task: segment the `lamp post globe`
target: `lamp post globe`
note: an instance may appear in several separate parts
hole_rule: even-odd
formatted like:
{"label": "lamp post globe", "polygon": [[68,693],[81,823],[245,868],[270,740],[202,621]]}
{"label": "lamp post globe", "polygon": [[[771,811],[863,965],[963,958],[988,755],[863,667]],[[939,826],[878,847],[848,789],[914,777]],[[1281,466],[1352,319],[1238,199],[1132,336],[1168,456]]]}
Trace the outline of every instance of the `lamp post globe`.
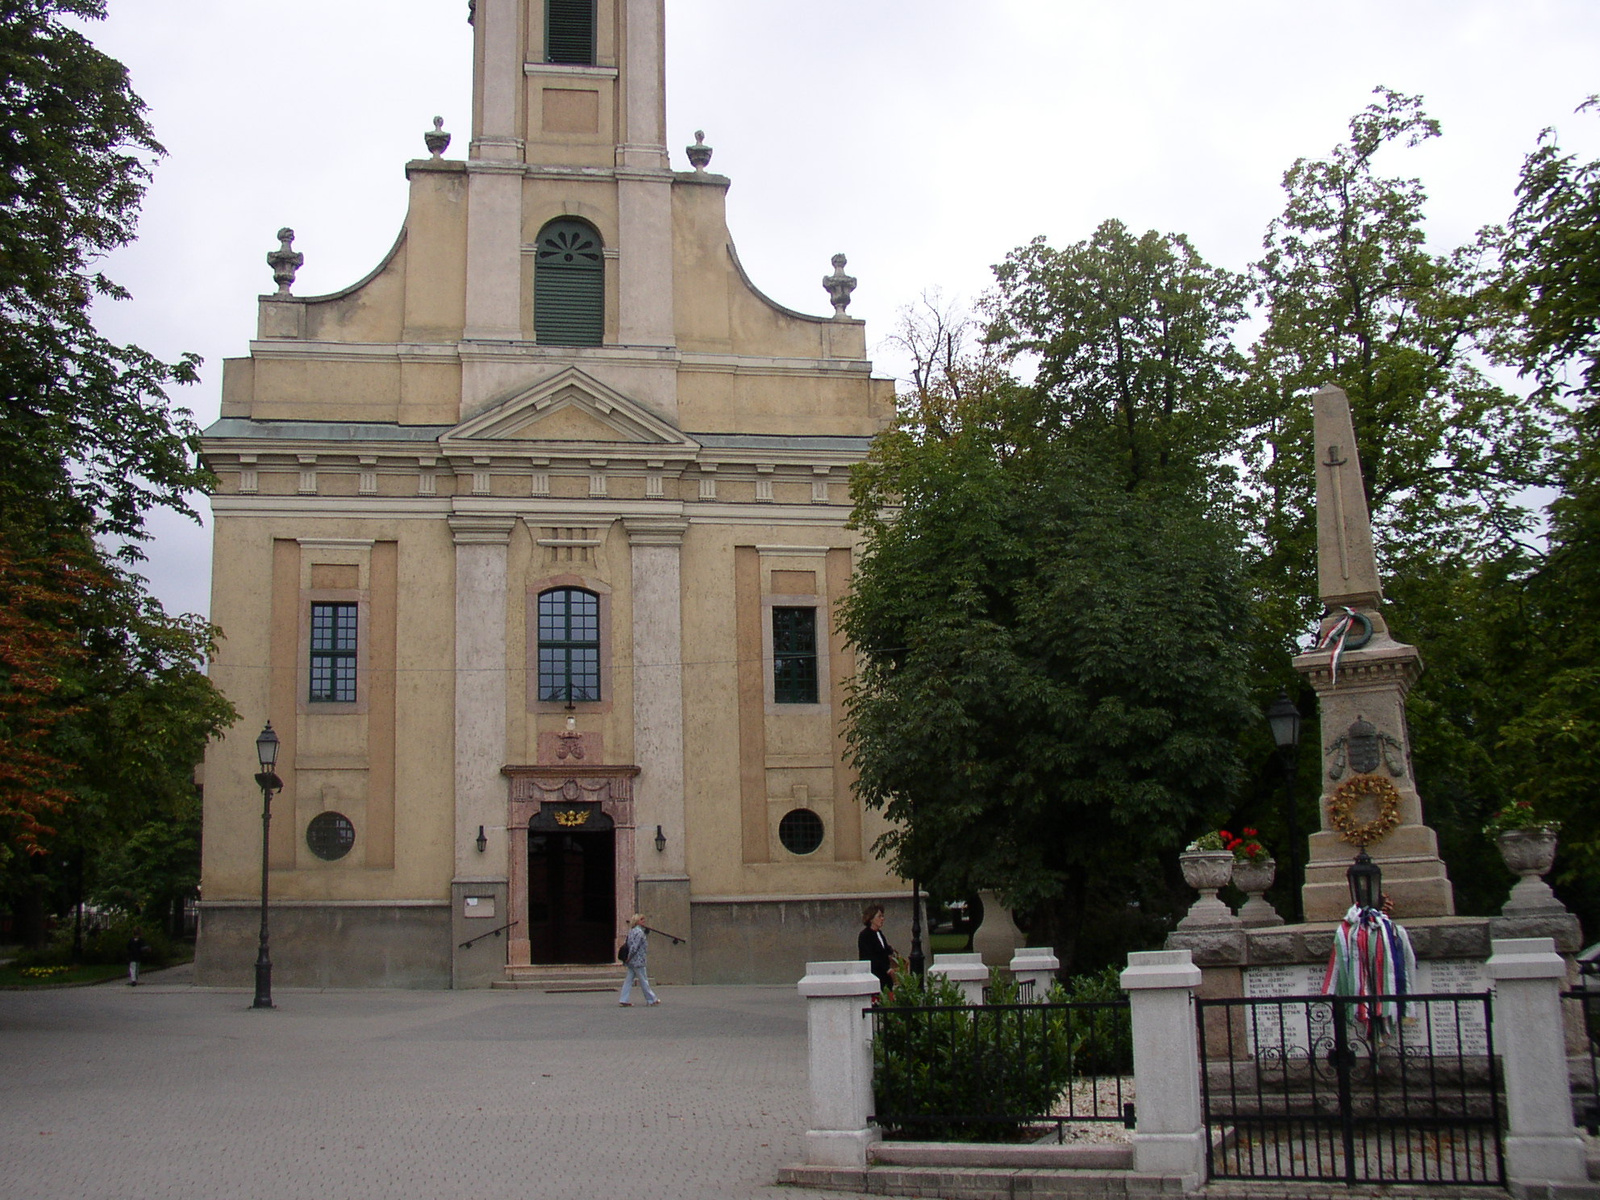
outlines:
{"label": "lamp post globe", "polygon": [[258,955],[255,966],[255,992],[252,1008],[274,1008],[271,996],[271,963],[269,955],[268,893],[270,805],[272,795],[284,787],[275,770],[280,740],[269,720],[256,741],[260,770],[254,777],[262,792],[262,836],[260,925]]}
{"label": "lamp post globe", "polygon": [[1281,753],[1289,753],[1297,748],[1300,734],[1301,716],[1298,708],[1290,698],[1286,689],[1280,688],[1279,695],[1265,713],[1275,743]]}

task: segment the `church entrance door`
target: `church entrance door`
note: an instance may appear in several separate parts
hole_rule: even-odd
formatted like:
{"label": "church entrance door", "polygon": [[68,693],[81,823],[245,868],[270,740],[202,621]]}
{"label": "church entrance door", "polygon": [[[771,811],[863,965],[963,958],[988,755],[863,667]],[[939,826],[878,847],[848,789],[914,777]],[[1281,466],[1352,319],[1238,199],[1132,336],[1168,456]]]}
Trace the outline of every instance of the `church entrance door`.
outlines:
{"label": "church entrance door", "polygon": [[528,932],[533,963],[589,964],[613,961],[614,952],[615,910],[615,835],[612,829],[579,832],[534,830],[529,830],[529,863]]}

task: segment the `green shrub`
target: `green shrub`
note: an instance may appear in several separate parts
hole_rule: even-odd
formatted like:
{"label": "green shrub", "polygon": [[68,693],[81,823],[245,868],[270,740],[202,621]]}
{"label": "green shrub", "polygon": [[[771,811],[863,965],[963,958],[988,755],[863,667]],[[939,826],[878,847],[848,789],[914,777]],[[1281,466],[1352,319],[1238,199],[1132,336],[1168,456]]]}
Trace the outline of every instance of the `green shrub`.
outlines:
{"label": "green shrub", "polygon": [[[127,962],[127,944],[135,928],[139,929],[148,949],[141,961],[144,967],[157,968],[165,966],[181,957],[178,949],[169,937],[157,926],[131,916],[122,916],[101,931],[84,933],[81,964],[112,964]],[[67,919],[56,929],[50,943],[42,948],[19,952],[14,961],[18,967],[65,965],[72,962],[73,924]]]}
{"label": "green shrub", "polygon": [[[918,1140],[1002,1140],[1015,1136],[1028,1117],[1047,1114],[1072,1080],[1075,1037],[1066,1011],[1040,1008],[1003,1011],[965,1008],[961,989],[940,975],[929,974],[921,981],[908,973],[875,1021],[874,1082],[878,1121],[891,1135]],[[992,972],[990,999],[996,1005],[1017,1004],[1017,987],[1007,972]],[[925,1012],[909,1011],[930,1006],[949,1006],[951,1011]]]}

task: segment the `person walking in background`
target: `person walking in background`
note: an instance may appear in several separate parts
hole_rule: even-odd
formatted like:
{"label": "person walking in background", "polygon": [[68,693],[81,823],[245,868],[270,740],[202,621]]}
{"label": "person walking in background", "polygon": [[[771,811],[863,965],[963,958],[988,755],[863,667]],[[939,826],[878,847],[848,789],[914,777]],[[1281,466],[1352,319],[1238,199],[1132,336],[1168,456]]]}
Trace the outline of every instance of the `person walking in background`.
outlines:
{"label": "person walking in background", "polygon": [[128,986],[137,986],[141,960],[147,955],[149,947],[142,938],[140,929],[136,927],[133,931],[126,945],[126,951],[128,959]]}
{"label": "person walking in background", "polygon": [[872,974],[879,980],[882,997],[886,1000],[892,998],[893,979],[892,970],[893,949],[887,942],[882,932],[882,928],[885,921],[885,910],[881,904],[873,903],[864,908],[862,919],[863,927],[858,936],[858,957],[868,963]]}
{"label": "person walking in background", "polygon": [[629,920],[629,929],[626,939],[626,975],[622,988],[619,1002],[621,1006],[629,1006],[632,988],[636,978],[647,1001],[647,1006],[656,1006],[661,1002],[651,987],[646,973],[648,948],[647,931],[644,925],[644,914],[634,912]]}

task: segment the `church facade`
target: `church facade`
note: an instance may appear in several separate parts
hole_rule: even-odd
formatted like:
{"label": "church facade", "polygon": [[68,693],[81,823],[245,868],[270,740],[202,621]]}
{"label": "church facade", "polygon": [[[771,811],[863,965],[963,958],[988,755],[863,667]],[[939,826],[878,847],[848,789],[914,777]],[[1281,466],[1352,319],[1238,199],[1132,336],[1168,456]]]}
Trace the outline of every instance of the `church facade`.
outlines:
{"label": "church facade", "polygon": [[263,844],[254,737],[268,719],[281,740],[267,854],[275,980],[293,986],[486,986],[541,967],[609,962],[631,911],[687,941],[653,946],[652,971],[665,982],[793,982],[807,959],[848,956],[863,901],[905,895],[870,851],[882,823],[855,801],[844,756],[843,699],[853,663],[833,624],[853,571],[847,474],[893,414],[892,382],[872,377],[862,323],[845,315],[851,282],[835,261],[830,318],[796,313],[765,298],[744,275],[725,224],[726,178],[710,172],[698,135],[686,171],[672,168],[664,123],[664,0],[475,0],[474,126],[465,158],[444,158],[441,131],[408,167],[409,211],[395,247],[368,277],[331,296],[296,297],[291,231],[272,258],[280,291],[262,298],[250,355],[225,363],[221,418],[205,432],[203,458],[215,473],[213,618],[225,635],[213,675],[243,718],[207,755],[199,980],[243,984],[254,963]]}

